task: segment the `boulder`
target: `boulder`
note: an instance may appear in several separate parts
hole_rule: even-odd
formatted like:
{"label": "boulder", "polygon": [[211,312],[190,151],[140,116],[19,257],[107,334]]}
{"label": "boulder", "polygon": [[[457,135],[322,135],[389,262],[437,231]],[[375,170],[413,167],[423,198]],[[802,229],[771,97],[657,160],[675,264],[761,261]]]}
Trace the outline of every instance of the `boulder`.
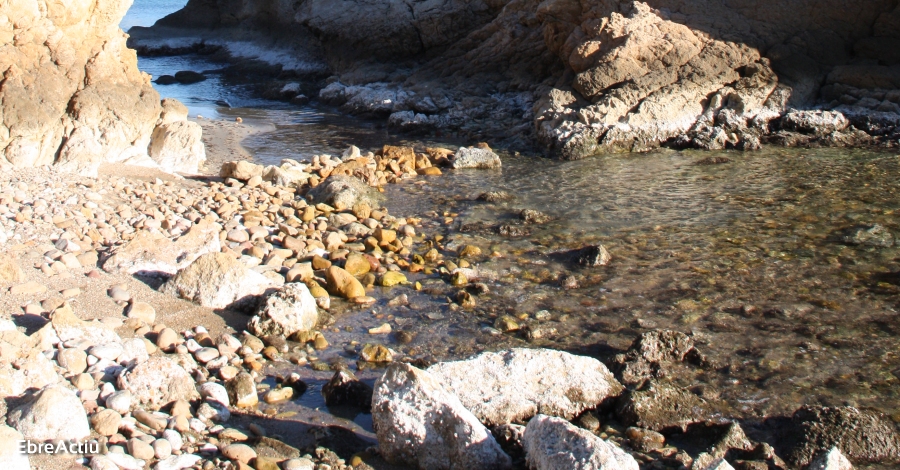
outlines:
{"label": "boulder", "polygon": [[315,327],[318,321],[318,312],[315,298],[311,294],[308,287],[301,283],[289,283],[282,288],[269,295],[259,309],[256,315],[249,321],[248,330],[255,335],[260,337],[272,335],[290,336],[295,333],[309,331]]}
{"label": "boulder", "polygon": [[900,435],[895,424],[891,420],[875,410],[863,409],[848,406],[838,407],[804,406],[794,413],[789,435],[793,438],[786,456],[788,461],[797,466],[806,466],[821,452],[836,446],[851,461],[883,464],[900,462]]}
{"label": "boulder", "polygon": [[[10,349],[10,354],[0,358],[0,398],[7,396],[18,396],[30,389],[39,389],[58,382],[59,378],[53,362],[44,355],[40,349],[31,347],[27,342],[18,347]],[[0,338],[0,343],[4,342]]]}
{"label": "boulder", "polygon": [[712,417],[711,407],[702,399],[689,391],[666,384],[651,382],[650,385],[640,390],[629,390],[619,398],[616,410],[617,415],[624,424],[659,431],[677,429],[685,430],[688,425],[708,419]]}
{"label": "boulder", "polygon": [[202,129],[198,123],[187,121],[177,121],[158,126],[153,132],[148,151],[149,155],[159,166],[162,170],[171,173],[182,173],[194,175],[199,173],[200,166],[206,159],[205,147],[202,141]]}
{"label": "boulder", "polygon": [[469,148],[461,147],[450,160],[450,167],[456,169],[470,168],[481,169],[491,169],[500,168],[502,164],[499,156],[491,150],[482,148],[472,147]]}
{"label": "boulder", "polygon": [[85,321],[78,318],[75,314],[70,304],[67,302],[53,312],[51,316],[51,326],[56,336],[58,341],[64,342],[74,340],[86,340],[93,344],[120,343],[121,339],[117,333],[107,325],[97,320]]}
{"label": "boulder", "polygon": [[221,248],[219,233],[222,227],[214,222],[202,221],[193,226],[183,235],[173,242],[168,238],[160,234],[147,231],[139,231],[132,240],[116,248],[102,261],[102,268],[106,271],[112,273],[154,275],[172,276],[204,254],[220,252]]}
{"label": "boulder", "polygon": [[564,419],[542,415],[537,415],[527,423],[522,441],[526,456],[526,463],[530,469],[537,470],[638,470],[639,466],[633,457],[614,444],[604,440],[590,432],[576,427]]}
{"label": "boulder", "polygon": [[246,181],[256,176],[262,176],[265,167],[245,160],[233,161],[223,163],[219,173],[222,178],[233,178],[242,181]]}
{"label": "boulder", "polygon": [[804,111],[792,110],[784,114],[781,120],[781,127],[786,130],[807,134],[822,136],[847,129],[850,123],[842,113],[835,111],[824,111],[820,110],[810,111]]}
{"label": "boulder", "polygon": [[187,371],[174,360],[166,356],[152,356],[146,361],[130,369],[119,375],[117,383],[119,389],[129,391],[134,402],[152,406],[161,406],[176,400],[190,400],[198,396],[193,380]]}
{"label": "boulder", "polygon": [[422,469],[505,469],[511,466],[510,458],[503,452],[491,434],[472,413],[467,410],[453,394],[442,387],[441,382],[429,373],[406,364],[393,363],[375,383],[372,405],[372,415],[380,452],[383,458],[393,464],[413,466]]}
{"label": "boulder", "polygon": [[188,108],[179,101],[173,98],[164,98],[161,102],[162,109],[160,113],[159,120],[156,126],[161,126],[173,123],[187,120],[188,114]]}
{"label": "boulder", "polygon": [[227,382],[226,386],[229,396],[232,405],[241,408],[250,408],[255,406],[258,402],[257,389],[252,377],[247,372],[242,372]]}
{"label": "boulder", "polygon": [[90,435],[90,429],[85,411],[76,393],[60,384],[54,384],[41,389],[29,402],[18,407],[8,413],[8,423],[28,439],[41,440],[82,440]]}
{"label": "boulder", "polygon": [[185,299],[210,308],[227,308],[239,310],[251,309],[256,307],[260,296],[273,286],[273,282],[265,276],[249,269],[246,265],[233,257],[223,253],[209,253],[201,256],[181,270],[160,288],[161,292]]}
{"label": "boulder", "polygon": [[179,71],[174,74],[174,78],[181,84],[192,84],[207,80],[207,78],[203,74],[198,72],[192,71]]}
{"label": "boulder", "polygon": [[428,368],[428,372],[443,384],[447,390],[459,397],[460,402],[483,422],[492,425],[524,421],[538,413],[572,419],[587,409],[595,407],[608,397],[618,395],[623,388],[602,363],[594,359],[553,350],[516,348],[500,352],[483,353],[469,360],[439,363]]}
{"label": "boulder", "polygon": [[341,210],[351,208],[360,203],[365,203],[372,207],[377,207],[383,198],[379,193],[370,187],[364,182],[356,177],[343,175],[331,175],[314,188],[306,195],[316,203],[324,203]]}

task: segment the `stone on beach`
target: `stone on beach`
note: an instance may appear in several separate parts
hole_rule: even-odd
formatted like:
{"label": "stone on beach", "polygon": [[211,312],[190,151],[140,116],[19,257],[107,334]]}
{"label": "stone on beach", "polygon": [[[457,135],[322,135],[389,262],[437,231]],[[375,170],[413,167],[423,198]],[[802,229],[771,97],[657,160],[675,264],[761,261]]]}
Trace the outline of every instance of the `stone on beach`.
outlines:
{"label": "stone on beach", "polygon": [[9,424],[20,432],[28,439],[41,440],[80,440],[90,436],[90,429],[85,411],[75,392],[60,384],[54,384],[41,389],[30,401],[9,412],[8,419]]}
{"label": "stone on beach", "polygon": [[564,419],[542,415],[537,415],[528,422],[522,440],[528,467],[534,470],[638,470],[639,466],[633,457],[612,443],[604,440],[590,432],[576,427]]}
{"label": "stone on beach", "polygon": [[170,294],[210,308],[228,308],[241,310],[255,307],[260,296],[275,285],[267,277],[252,270],[236,259],[223,253],[209,253],[199,257],[192,263],[180,271],[160,288],[160,292]]}
{"label": "stone on beach", "polygon": [[458,396],[461,402],[484,423],[492,425],[523,421],[537,414],[544,414],[572,419],[586,409],[593,408],[608,397],[618,395],[623,388],[603,364],[595,359],[553,350],[516,348],[495,353],[483,353],[469,360],[438,363],[428,368],[429,373],[444,384],[445,388]]}
{"label": "stone on beach", "polygon": [[295,333],[309,331],[316,326],[318,319],[318,311],[315,298],[311,294],[308,287],[301,283],[289,283],[279,290],[269,295],[262,304],[256,315],[250,321],[248,328],[250,332],[258,336],[277,335],[289,336]]}
{"label": "stone on beach", "polygon": [[434,377],[429,373],[406,364],[393,363],[375,383],[372,405],[372,415],[381,454],[387,461],[395,464],[415,466],[421,469],[505,469],[511,466],[510,458],[500,448],[493,436],[463,404]]}

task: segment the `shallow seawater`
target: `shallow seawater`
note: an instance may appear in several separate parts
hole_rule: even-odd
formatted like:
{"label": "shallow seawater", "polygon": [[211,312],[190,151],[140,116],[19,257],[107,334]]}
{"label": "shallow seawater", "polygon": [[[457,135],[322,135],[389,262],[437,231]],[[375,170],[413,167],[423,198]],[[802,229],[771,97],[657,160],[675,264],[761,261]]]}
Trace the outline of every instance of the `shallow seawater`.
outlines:
{"label": "shallow seawater", "polygon": [[[900,158],[896,153],[863,150],[770,148],[749,153],[660,151],[637,155],[609,155],[569,163],[502,153],[504,169],[448,171],[441,177],[422,177],[386,187],[387,207],[394,216],[422,217],[421,234],[446,236],[439,247],[447,260],[464,243],[479,246],[485,255],[474,259],[482,278],[474,309],[461,309],[453,300],[459,291],[438,274],[409,274],[408,279],[422,283],[420,292],[408,286],[376,289],[374,306],[358,307],[334,300],[329,324],[323,331],[331,346],[323,351],[307,351],[316,363],[356,368],[356,349],[368,342],[381,343],[422,365],[513,346],[556,348],[609,360],[643,332],[662,327],[692,333],[709,367],[681,367],[669,379],[709,399],[723,401],[723,416],[749,420],[771,416],[788,416],[802,404],[875,406],[900,422],[900,248],[846,244],[838,232],[857,225],[879,224],[900,236]],[[192,114],[228,120],[240,115],[248,123],[264,124],[273,131],[252,136],[243,143],[261,163],[276,164],[283,158],[307,159],[318,153],[338,154],[351,143],[372,151],[387,143],[419,146],[473,144],[446,138],[434,142],[390,134],[381,124],[343,116],[329,108],[301,107],[252,98],[246,87],[226,83],[214,72],[201,84],[158,86],[160,93],[186,102]],[[300,373],[312,386],[304,395],[273,410],[285,419],[340,426],[372,443],[371,416],[356,410],[327,410],[319,390],[334,372],[281,363],[272,374]],[[156,76],[181,70],[216,71],[222,66],[194,56],[140,59],[141,68]],[[592,244],[603,244],[613,256],[608,266],[585,268],[573,265],[563,253]],[[517,316],[522,324],[545,334],[529,341],[521,334],[499,334],[491,328],[497,316],[506,314]],[[525,208],[539,210],[553,218],[547,224],[519,226],[518,212]],[[515,198],[498,204],[475,200],[484,191],[507,191]],[[366,330],[388,322],[396,333],[385,336],[370,336]],[[528,233],[513,238],[497,233],[501,224],[510,224]],[[371,384],[380,374],[380,369],[364,368],[356,374]],[[727,163],[702,164],[706,158],[726,156]],[[406,293],[407,304],[392,306],[387,302]],[[407,332],[413,341],[400,344],[397,331]]]}

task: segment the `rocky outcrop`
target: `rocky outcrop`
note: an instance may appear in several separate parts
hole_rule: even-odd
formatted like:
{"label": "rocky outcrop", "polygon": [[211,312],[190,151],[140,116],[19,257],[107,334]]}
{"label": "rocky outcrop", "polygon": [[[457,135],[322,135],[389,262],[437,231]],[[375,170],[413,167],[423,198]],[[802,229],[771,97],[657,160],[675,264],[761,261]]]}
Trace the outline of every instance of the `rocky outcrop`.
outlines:
{"label": "rocky outcrop", "polygon": [[62,170],[92,175],[103,162],[121,162],[162,167],[168,171],[196,171],[192,165],[169,165],[171,150],[148,155],[148,149],[169,149],[180,146],[182,160],[201,161],[205,158],[198,138],[189,149],[181,145],[187,141],[183,136],[176,138],[172,132],[158,130],[171,126],[190,127],[195,125],[184,120],[186,114],[174,122],[157,127],[163,107],[147,76],[138,70],[135,52],[126,47],[126,36],[117,26],[132,2],[125,0],[99,2],[45,2],[34,0],[24,0],[0,4],[0,69],[4,77],[0,81],[0,166],[30,167],[54,164]]}
{"label": "rocky outcrop", "polygon": [[[152,48],[153,38],[166,28],[204,28],[203,40],[229,47],[229,35],[247,39],[265,37],[266,58],[288,51],[275,61],[299,73],[320,77],[324,68],[332,73],[318,97],[349,113],[386,118],[390,126],[406,131],[458,130],[471,136],[504,137],[511,143],[526,135],[561,158],[574,159],[602,152],[647,150],[660,146],[753,149],[766,142],[787,145],[852,145],[890,142],[900,120],[900,56],[895,47],[900,41],[900,9],[894,0],[877,0],[852,7],[838,0],[745,1],[617,0],[582,2],[571,0],[453,0],[437,6],[429,2],[404,3],[399,0],[289,3],[270,1],[191,0],[185,9],[159,22],[156,30],[133,31],[137,44]],[[798,132],[780,118],[793,108],[835,110],[855,127],[827,133],[824,127]],[[178,34],[166,29],[165,37]]]}

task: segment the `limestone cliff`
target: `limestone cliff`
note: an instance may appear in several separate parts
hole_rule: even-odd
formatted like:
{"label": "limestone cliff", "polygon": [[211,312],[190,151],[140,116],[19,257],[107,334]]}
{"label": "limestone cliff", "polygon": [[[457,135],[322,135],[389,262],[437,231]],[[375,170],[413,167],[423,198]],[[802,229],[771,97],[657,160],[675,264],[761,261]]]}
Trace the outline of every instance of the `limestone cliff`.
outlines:
{"label": "limestone cliff", "polygon": [[[562,158],[576,158],[604,151],[641,151],[661,145],[751,149],[766,141],[794,145],[838,145],[896,141],[900,105],[900,8],[897,0],[846,1],[840,0],[453,0],[310,0],[294,2],[275,0],[190,0],[185,9],[159,22],[156,29],[170,35],[178,29],[228,47],[228,34],[254,32],[305,57],[321,60],[333,74],[319,93],[319,98],[352,113],[386,117],[390,125],[405,130],[452,129],[486,137],[531,138]],[[856,127],[839,126],[828,133],[821,131],[843,121]],[[139,32],[142,41],[153,38],[152,30]],[[795,114],[793,108],[817,110],[811,114]]]}
{"label": "limestone cliff", "polygon": [[[126,48],[126,36],[117,26],[131,4],[130,0],[0,0],[0,165],[21,167],[54,165],[63,170],[92,175],[101,163],[126,161],[148,165],[159,164],[148,157],[148,149],[162,110],[158,93],[152,89],[149,76],[138,71],[135,52]],[[195,147],[192,156],[194,161],[202,159]],[[191,169],[187,168],[169,168],[182,171]]]}

